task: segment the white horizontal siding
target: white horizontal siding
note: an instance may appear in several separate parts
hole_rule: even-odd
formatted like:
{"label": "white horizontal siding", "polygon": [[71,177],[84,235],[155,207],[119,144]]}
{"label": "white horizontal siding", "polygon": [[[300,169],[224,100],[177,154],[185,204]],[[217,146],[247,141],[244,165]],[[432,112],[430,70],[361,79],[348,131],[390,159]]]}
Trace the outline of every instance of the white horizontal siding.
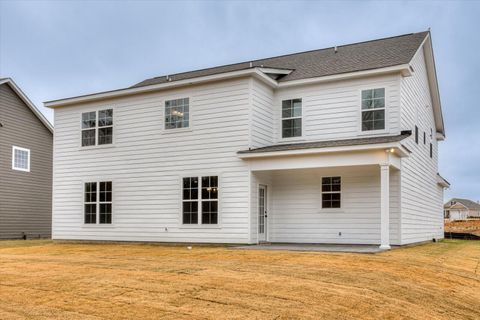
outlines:
{"label": "white horizontal siding", "polygon": [[281,138],[281,116],[282,100],[302,98],[303,128],[303,136],[300,140],[310,141],[319,140],[331,140],[363,137],[369,133],[361,132],[361,89],[386,88],[386,115],[387,119],[386,130],[383,134],[398,134],[400,130],[400,92],[399,83],[400,75],[389,75],[326,83],[281,89],[277,90],[273,101],[274,105],[274,135],[277,142],[289,141]]}
{"label": "white horizontal siding", "polygon": [[[402,107],[401,122],[403,130],[412,130],[413,135],[404,142],[408,149],[412,151],[409,157],[402,159],[401,191],[402,231],[402,244],[405,244],[429,240],[433,238],[443,238],[443,189],[437,185],[438,159],[438,143],[436,139],[432,105],[423,50],[420,50],[411,62],[414,72],[412,76],[403,78],[401,84]],[[415,143],[415,124],[419,129],[419,144]],[[433,142],[433,159],[429,155],[429,142]],[[422,141],[424,131],[427,135],[426,144]],[[434,132],[431,136],[431,128]]]}
{"label": "white horizontal siding", "polygon": [[[97,240],[247,243],[250,237],[248,223],[250,183],[248,165],[237,157],[236,152],[248,148],[249,138],[249,115],[250,87],[248,78],[231,81],[95,103],[56,109],[55,114],[56,132],[55,137],[53,239],[82,239]],[[181,226],[181,176],[219,175],[220,179],[220,225],[211,227],[199,227]],[[100,181],[113,180],[113,225],[83,225],[83,183],[87,181]],[[80,121],[82,112],[114,107],[114,146],[86,149],[80,147]],[[164,101],[169,99],[190,97],[190,112],[191,130],[164,131]]]}
{"label": "white horizontal siding", "polygon": [[251,129],[251,147],[254,148],[272,145],[274,142],[274,114],[273,105],[274,93],[272,89],[263,83],[255,79],[252,79],[252,112]]}
{"label": "white horizontal siding", "polygon": [[[360,167],[358,168],[351,168],[275,171],[271,176],[271,182],[267,182],[271,194],[269,206],[268,225],[269,240],[273,242],[324,243],[371,244],[380,244],[380,167]],[[321,179],[325,176],[342,176],[342,209],[321,209]],[[399,171],[391,172],[390,191],[390,236],[392,244],[399,244]],[[269,181],[259,177],[257,181]]]}

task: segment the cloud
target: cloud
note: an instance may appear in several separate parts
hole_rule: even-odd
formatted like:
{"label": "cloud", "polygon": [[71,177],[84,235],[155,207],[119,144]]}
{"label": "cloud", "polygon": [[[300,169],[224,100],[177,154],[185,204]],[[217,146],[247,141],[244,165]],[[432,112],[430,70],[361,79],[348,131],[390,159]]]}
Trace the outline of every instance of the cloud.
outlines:
{"label": "cloud", "polygon": [[42,101],[125,87],[150,77],[271,56],[308,50],[424,30],[431,27],[448,139],[440,145],[440,172],[454,184],[446,196],[460,196],[476,199],[480,198],[479,141],[480,109],[477,96],[479,85],[478,76],[480,69],[478,31],[480,27],[480,3],[476,2],[276,2],[222,2],[84,1],[0,1],[0,75],[12,77],[49,119],[53,120],[53,113],[41,107]]}

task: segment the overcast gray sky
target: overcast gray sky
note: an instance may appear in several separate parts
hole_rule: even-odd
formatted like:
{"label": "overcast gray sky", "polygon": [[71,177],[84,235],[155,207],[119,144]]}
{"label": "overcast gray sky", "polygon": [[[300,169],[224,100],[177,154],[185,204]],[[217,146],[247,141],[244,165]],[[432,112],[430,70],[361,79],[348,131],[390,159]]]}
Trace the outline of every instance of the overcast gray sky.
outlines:
{"label": "overcast gray sky", "polygon": [[440,145],[440,171],[453,185],[446,195],[480,200],[480,105],[478,98],[480,87],[480,2],[359,2],[226,2],[84,1],[0,1],[0,77],[11,77],[51,121],[53,112],[42,107],[42,101],[125,87],[150,77],[272,56],[427,30],[431,27],[447,136],[447,140]]}

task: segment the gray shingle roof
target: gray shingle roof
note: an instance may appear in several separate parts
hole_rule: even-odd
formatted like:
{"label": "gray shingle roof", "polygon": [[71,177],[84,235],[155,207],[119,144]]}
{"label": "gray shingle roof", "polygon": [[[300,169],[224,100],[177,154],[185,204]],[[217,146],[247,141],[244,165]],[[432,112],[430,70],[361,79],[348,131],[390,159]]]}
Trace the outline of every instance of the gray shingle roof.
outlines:
{"label": "gray shingle roof", "polygon": [[453,198],[444,205],[444,208],[450,208],[451,206],[451,202],[460,203],[464,205],[466,207],[471,210],[480,210],[480,204],[473,201],[467,199],[457,198]]}
{"label": "gray shingle roof", "polygon": [[352,146],[372,144],[378,144],[385,143],[398,142],[410,136],[410,134],[400,134],[402,135],[390,136],[373,137],[365,138],[361,138],[338,140],[320,141],[303,143],[281,144],[264,147],[248,150],[239,151],[238,154],[249,154],[256,153],[273,152],[286,151],[308,149],[320,148],[337,147]]}
{"label": "gray shingle roof", "polygon": [[[194,71],[168,75],[171,81],[177,81],[227,72],[243,70],[262,66],[268,68],[293,69],[291,73],[277,80],[282,82],[359,71],[375,69],[399,65],[409,63],[429,32],[420,32],[393,37],[346,45],[338,46],[336,54],[333,47],[329,48],[298,53],[222,66]],[[163,83],[167,82],[166,75],[145,80],[131,87],[138,87]]]}

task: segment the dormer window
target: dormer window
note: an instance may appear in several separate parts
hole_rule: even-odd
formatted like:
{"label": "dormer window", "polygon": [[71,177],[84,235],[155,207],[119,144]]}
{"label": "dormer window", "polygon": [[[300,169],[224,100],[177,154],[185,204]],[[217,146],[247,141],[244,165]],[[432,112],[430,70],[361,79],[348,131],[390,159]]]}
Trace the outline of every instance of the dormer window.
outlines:
{"label": "dormer window", "polygon": [[282,101],[282,138],[302,137],[302,99],[291,99]]}
{"label": "dormer window", "polygon": [[362,90],[362,99],[361,103],[362,117],[362,131],[385,130],[385,88],[378,88],[376,89]]}

